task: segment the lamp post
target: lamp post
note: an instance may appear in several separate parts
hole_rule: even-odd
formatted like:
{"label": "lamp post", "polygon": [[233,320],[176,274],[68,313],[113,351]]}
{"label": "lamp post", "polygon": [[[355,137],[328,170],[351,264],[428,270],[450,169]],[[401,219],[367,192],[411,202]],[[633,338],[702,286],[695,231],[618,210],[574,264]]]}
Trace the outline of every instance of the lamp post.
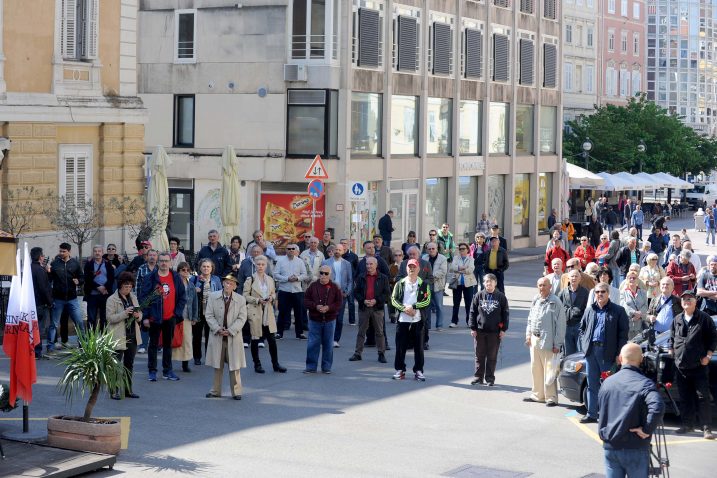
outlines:
{"label": "lamp post", "polygon": [[583,151],[581,154],[584,160],[585,164],[585,168],[587,171],[588,167],[588,163],[590,155],[589,153],[593,148],[593,144],[589,137],[586,137],[581,146]]}
{"label": "lamp post", "polygon": [[639,160],[639,172],[643,172],[643,160],[644,154],[646,150],[646,146],[644,140],[640,139],[639,143],[637,147],[637,150],[640,155]]}

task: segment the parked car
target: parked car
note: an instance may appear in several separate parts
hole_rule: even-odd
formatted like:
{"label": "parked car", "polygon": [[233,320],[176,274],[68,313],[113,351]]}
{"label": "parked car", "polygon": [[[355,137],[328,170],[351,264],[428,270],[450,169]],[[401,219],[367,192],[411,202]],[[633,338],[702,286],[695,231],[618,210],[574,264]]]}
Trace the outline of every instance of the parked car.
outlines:
{"label": "parked car", "polygon": [[[650,347],[647,338],[647,330],[634,338],[632,341],[641,345],[644,355],[642,368],[645,374],[663,386],[658,387],[665,401],[667,411],[676,413],[675,406],[680,400],[679,391],[674,380],[674,359],[668,352],[669,348],[670,332],[666,331],[656,336],[654,346]],[[584,353],[579,352],[563,358],[561,363],[558,381],[561,394],[571,401],[585,405],[587,401],[587,384],[586,363]],[[709,367],[709,378],[713,404],[717,404],[717,354],[712,357]],[[717,326],[717,315],[713,319]],[[669,396],[666,390],[669,389]]]}

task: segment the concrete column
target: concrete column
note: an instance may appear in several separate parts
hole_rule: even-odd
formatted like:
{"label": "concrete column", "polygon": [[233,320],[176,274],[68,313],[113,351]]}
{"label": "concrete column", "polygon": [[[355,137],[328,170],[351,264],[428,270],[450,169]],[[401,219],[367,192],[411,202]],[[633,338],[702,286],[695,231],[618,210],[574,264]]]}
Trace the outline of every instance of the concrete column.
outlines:
{"label": "concrete column", "polygon": [[0,98],[4,98],[6,94],[6,83],[4,79],[4,67],[5,61],[3,40],[4,34],[4,0],[0,0]]}

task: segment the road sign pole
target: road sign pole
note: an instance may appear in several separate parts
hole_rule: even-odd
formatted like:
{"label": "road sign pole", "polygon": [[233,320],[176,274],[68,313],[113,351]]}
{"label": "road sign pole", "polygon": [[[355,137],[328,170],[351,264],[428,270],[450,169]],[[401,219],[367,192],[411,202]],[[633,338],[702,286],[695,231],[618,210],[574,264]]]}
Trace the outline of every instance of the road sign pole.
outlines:
{"label": "road sign pole", "polygon": [[312,234],[316,237],[318,237],[314,228],[315,228],[316,205],[316,200],[312,198],[312,209],[311,226]]}

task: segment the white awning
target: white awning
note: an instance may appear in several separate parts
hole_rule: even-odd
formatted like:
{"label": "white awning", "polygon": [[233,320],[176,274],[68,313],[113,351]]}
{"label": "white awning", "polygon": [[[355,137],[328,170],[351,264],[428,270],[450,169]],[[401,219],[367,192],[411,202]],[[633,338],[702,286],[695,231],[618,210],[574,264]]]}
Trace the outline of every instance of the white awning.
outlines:
{"label": "white awning", "polygon": [[634,189],[634,185],[630,182],[618,176],[613,175],[606,172],[601,172],[596,174],[605,180],[605,182],[602,189],[606,191],[622,191]]}
{"label": "white awning", "polygon": [[667,173],[661,172],[652,174],[652,176],[661,178],[670,183],[667,187],[679,189],[694,189],[694,185],[691,183],[680,178],[675,177]]}
{"label": "white awning", "polygon": [[645,178],[625,172],[620,172],[613,175],[616,176],[626,181],[630,185],[629,190],[643,191],[647,189],[652,190],[656,187],[654,182]]}
{"label": "white awning", "polygon": [[653,186],[648,189],[660,189],[664,187],[670,187],[671,182],[657,176],[653,174],[653,175],[643,172],[638,173],[633,175],[634,176],[643,179],[648,183],[651,183]]}
{"label": "white awning", "polygon": [[601,188],[605,182],[603,178],[585,169],[570,163],[566,163],[566,168],[569,178],[569,183],[570,189],[592,189]]}

